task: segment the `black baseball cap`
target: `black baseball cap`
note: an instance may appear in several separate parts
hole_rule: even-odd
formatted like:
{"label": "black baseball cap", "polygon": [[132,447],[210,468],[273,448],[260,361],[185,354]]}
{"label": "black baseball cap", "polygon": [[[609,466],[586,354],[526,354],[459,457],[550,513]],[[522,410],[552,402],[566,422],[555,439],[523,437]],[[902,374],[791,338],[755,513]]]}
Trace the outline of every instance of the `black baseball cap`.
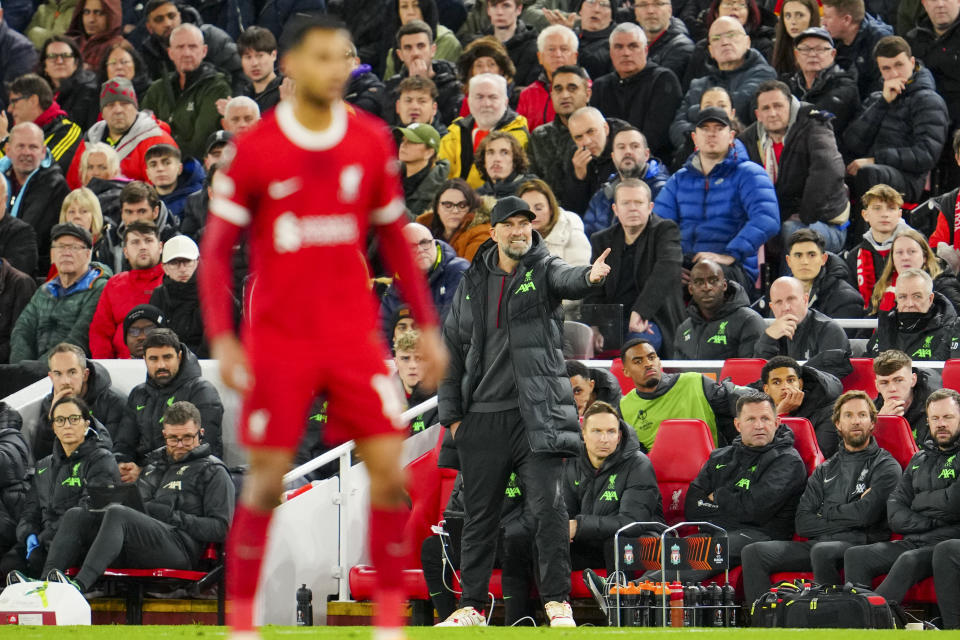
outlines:
{"label": "black baseball cap", "polygon": [[698,128],[709,122],[716,122],[728,127],[732,126],[728,115],[725,110],[717,107],[708,107],[700,110],[697,118],[696,127]]}
{"label": "black baseball cap", "polygon": [[146,319],[151,321],[158,327],[163,327],[165,320],[163,311],[157,307],[149,304],[143,304],[133,307],[125,317],[123,323],[124,335],[125,337],[133,323],[140,319]]}
{"label": "black baseball cap", "polygon": [[827,30],[822,27],[810,27],[799,34],[794,40],[794,47],[798,46],[801,42],[803,40],[811,37],[821,39],[829,43],[831,47],[835,47],[835,42]]}
{"label": "black baseball cap", "polygon": [[204,156],[208,155],[216,146],[223,146],[232,140],[233,134],[224,130],[219,130],[209,135],[206,141]]}
{"label": "black baseball cap", "polygon": [[491,213],[491,226],[494,226],[505,221],[509,218],[515,215],[524,215],[531,221],[535,218],[535,214],[531,211],[529,206],[523,199],[516,196],[509,196],[499,200],[494,207]]}
{"label": "black baseball cap", "polygon": [[72,236],[82,241],[88,249],[92,248],[93,242],[91,233],[87,230],[73,223],[60,223],[52,226],[50,237],[52,242],[63,236]]}

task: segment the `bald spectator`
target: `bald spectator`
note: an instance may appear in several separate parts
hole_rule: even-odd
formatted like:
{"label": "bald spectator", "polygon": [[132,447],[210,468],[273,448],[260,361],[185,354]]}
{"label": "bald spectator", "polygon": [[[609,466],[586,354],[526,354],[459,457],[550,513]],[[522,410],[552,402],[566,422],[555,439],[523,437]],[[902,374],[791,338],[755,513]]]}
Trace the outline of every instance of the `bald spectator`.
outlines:
{"label": "bald spectator", "polygon": [[618,119],[607,119],[596,107],[585,107],[573,112],[568,121],[568,128],[575,147],[572,155],[564,161],[563,188],[557,193],[561,206],[581,215],[586,211],[591,197],[616,171],[612,158],[612,139],[620,130],[629,127],[628,123]]}
{"label": "bald spectator", "polygon": [[252,98],[245,96],[238,96],[230,99],[225,104],[223,117],[221,121],[222,129],[234,135],[238,135],[252,128],[259,120],[261,116],[259,106]]}
{"label": "bald spectator", "polygon": [[585,232],[588,236],[609,226],[613,220],[613,195],[620,180],[632,178],[640,179],[650,188],[652,199],[656,198],[663,186],[669,178],[669,173],[661,161],[651,156],[646,139],[642,133],[633,127],[626,127],[613,136],[611,158],[616,172],[592,197],[583,218]]}
{"label": "bald spectator", "polygon": [[881,38],[893,35],[893,28],[881,20],[867,13],[864,0],[823,0],[821,23],[836,43],[837,52],[836,61],[841,68],[855,73],[861,100],[866,100],[873,92],[882,89],[882,79],[874,60],[874,49]]}
{"label": "bald spectator", "polygon": [[12,333],[10,359],[11,363],[41,358],[59,342],[68,342],[87,350],[89,327],[102,292],[112,272],[104,266],[90,261],[93,242],[89,232],[76,225],[67,223],[55,225],[51,232],[51,255],[58,274],[38,289],[17,320]]}
{"label": "bald spectator", "polygon": [[86,184],[81,178],[82,158],[87,147],[97,143],[106,143],[115,149],[119,158],[119,168],[123,176],[132,180],[147,181],[145,154],[148,149],[157,144],[176,144],[173,138],[157,121],[151,113],[139,109],[137,96],[131,81],[125,78],[115,78],[103,84],[100,95],[100,109],[102,118],[88,130],[75,155],[67,175],[67,182],[73,189]]}
{"label": "bald spectator", "polygon": [[437,97],[440,119],[445,125],[456,119],[463,98],[462,89],[454,64],[445,60],[435,59],[436,49],[433,32],[430,26],[421,20],[411,20],[399,28],[396,35],[396,49],[397,55],[403,64],[399,72],[385,81],[385,102],[384,115],[394,124],[392,106],[397,102],[399,84],[408,77],[419,76],[430,79],[436,87],[438,93]]}
{"label": "bald spectator", "polygon": [[924,269],[912,268],[899,273],[895,287],[896,307],[888,311],[879,312],[877,328],[867,345],[867,353],[872,356],[891,349],[897,349],[907,354],[915,361],[932,360],[937,361],[958,357],[958,319],[952,304],[944,295],[933,290],[933,279]]}
{"label": "bald spectator", "polygon": [[[418,223],[409,223],[404,228],[403,233],[413,253],[415,261],[427,280],[438,315],[442,320],[446,315],[452,302],[459,283],[470,264],[467,260],[459,257],[450,245],[441,240],[434,239],[429,229],[425,226]],[[395,281],[387,289],[381,303],[381,320],[385,337],[389,343],[393,343],[395,320],[398,311],[405,306],[402,294],[402,284]]]}
{"label": "bald spectator", "polygon": [[156,226],[147,222],[135,221],[125,227],[123,236],[124,242],[123,253],[132,268],[111,278],[104,289],[91,323],[89,332],[90,352],[93,358],[127,358],[129,354],[123,333],[123,321],[127,314],[134,306],[148,302],[152,291],[161,284],[164,272],[160,263],[162,247]]}
{"label": "bald spectator", "polygon": [[841,379],[853,371],[849,361],[851,350],[846,334],[836,321],[809,307],[809,295],[805,292],[803,283],[792,277],[780,277],[770,286],[770,307],[776,319],[766,329],[756,344],[753,357],[769,359],[778,355],[788,356],[797,360],[805,360],[822,371],[830,373]]}
{"label": "bald spectator", "polygon": [[[83,135],[82,127],[67,118],[67,114],[54,99],[52,90],[48,82],[38,75],[30,73],[19,77],[11,83],[8,89],[10,101],[9,110],[14,125],[26,122],[33,122],[43,129],[46,145],[54,159],[59,165],[65,175]],[[0,120],[0,139],[6,138],[7,134],[5,121]]]}
{"label": "bald spectator", "polygon": [[643,30],[635,24],[627,22],[616,26],[609,35],[609,50],[613,71],[596,79],[590,104],[596,107],[608,118],[612,117],[624,120],[642,132],[653,155],[657,157],[667,157],[670,150],[668,130],[682,98],[682,92],[678,78],[669,70],[649,61],[647,57],[647,38]]}
{"label": "bald spectator", "polygon": [[216,108],[216,100],[229,97],[232,92],[228,79],[211,64],[204,61],[208,51],[203,34],[199,28],[191,24],[182,24],[171,31],[167,51],[175,70],[152,83],[143,100],[143,108],[152,110],[156,116],[170,125],[172,134],[185,156],[201,158],[204,150],[203,146],[208,136],[219,128],[219,114]]}
{"label": "bald spectator", "polygon": [[659,216],[676,221],[680,228],[685,261],[691,264],[708,258],[722,266],[727,279],[736,281],[749,291],[753,290],[758,273],[757,253],[762,245],[779,231],[780,214],[773,185],[763,168],[750,161],[733,146],[735,136],[727,112],[720,108],[708,107],[699,112],[693,137],[697,150],[680,170],[669,179],[656,199],[654,209]]}
{"label": "bald spectator", "polygon": [[[537,38],[537,59],[540,64],[541,72],[536,79],[520,92],[517,112],[526,118],[531,132],[543,124],[552,122],[556,114],[555,110],[556,106],[553,96],[554,88],[554,74],[562,67],[577,66],[579,41],[574,32],[568,27],[561,25],[551,25],[540,32]],[[568,116],[570,112],[563,115]]]}
{"label": "bald spectator", "polygon": [[471,115],[456,119],[450,126],[447,134],[441,139],[439,157],[450,162],[449,178],[464,178],[472,188],[477,189],[483,184],[483,179],[475,165],[475,154],[481,141],[492,131],[506,131],[515,137],[524,149],[528,146],[529,135],[524,118],[509,108],[506,79],[502,76],[491,73],[482,73],[472,77],[469,83],[468,98]]}
{"label": "bald spectator", "polygon": [[10,215],[7,210],[9,188],[5,177],[0,176],[0,259],[4,259],[9,266],[28,275],[35,273],[38,261],[38,251],[36,233],[31,225]]}
{"label": "bald spectator", "polygon": [[[6,149],[7,155],[0,159],[0,172],[7,181],[7,215],[18,218],[31,225],[36,233],[38,246],[47,247],[50,243],[50,230],[56,224],[62,202],[69,191],[64,176],[45,145],[43,130],[32,122],[25,122],[12,127]],[[48,254],[40,252],[37,271],[29,275],[45,276],[49,269],[50,261]]]}
{"label": "bald spectator", "polygon": [[153,81],[159,79],[170,71],[170,59],[168,55],[169,39],[174,29],[185,23],[196,21],[208,50],[205,60],[232,79],[233,84],[239,86],[243,81],[243,70],[236,46],[232,38],[222,29],[210,23],[204,24],[195,14],[189,15],[184,21],[184,13],[193,11],[192,7],[184,6],[184,11],[172,0],[149,0],[144,4],[143,13],[146,30],[149,34],[139,51],[144,60],[148,74]]}
{"label": "bald spectator", "polygon": [[[574,65],[565,65],[555,69],[548,87],[549,94],[547,99],[550,106],[551,119],[531,130],[528,152],[532,171],[543,179],[551,188],[554,193],[561,193],[564,187],[563,168],[568,158],[572,156],[576,148],[568,129],[568,119],[572,113],[588,104],[591,95],[590,78],[582,68]],[[534,84],[524,91],[528,91]]]}
{"label": "bald spectator", "polygon": [[728,358],[752,358],[757,341],[766,328],[762,317],[749,306],[750,302],[742,286],[726,279],[721,266],[712,260],[705,259],[698,262],[691,268],[688,289],[692,299],[686,308],[686,318],[677,329],[674,344],[674,357],[680,359],[709,360],[724,360]]}
{"label": "bald spectator", "polygon": [[687,66],[694,50],[695,44],[689,35],[687,28],[679,18],[673,16],[673,4],[668,0],[635,0],[633,7],[635,20],[644,31],[648,41],[647,56],[649,61],[667,68],[674,72],[679,80],[685,76]]}
{"label": "bald spectator", "polygon": [[738,119],[746,125],[754,120],[752,105],[757,88],[762,81],[776,78],[776,73],[759,52],[750,47],[750,39],[741,23],[733,17],[720,17],[711,25],[708,35],[708,50],[712,58],[707,64],[708,73],[692,82],[681,103],[670,129],[670,139],[674,147],[681,147],[693,130],[700,107],[700,100],[704,92],[711,87],[720,86],[727,90]]}

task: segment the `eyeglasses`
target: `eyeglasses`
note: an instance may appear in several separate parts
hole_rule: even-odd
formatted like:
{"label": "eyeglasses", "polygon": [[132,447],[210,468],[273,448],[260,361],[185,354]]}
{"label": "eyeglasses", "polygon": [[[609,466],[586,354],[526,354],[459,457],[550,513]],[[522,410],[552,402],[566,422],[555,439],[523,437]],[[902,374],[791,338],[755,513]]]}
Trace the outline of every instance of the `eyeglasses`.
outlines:
{"label": "eyeglasses", "polygon": [[88,249],[88,247],[79,245],[73,245],[55,244],[50,247],[63,253],[78,253],[84,251]]}
{"label": "eyeglasses", "polygon": [[655,2],[651,3],[638,3],[634,5],[635,10],[636,9],[644,10],[654,8],[659,8],[666,7],[672,4],[669,2]]}
{"label": "eyeglasses", "polygon": [[77,414],[66,416],[60,416],[54,417],[52,421],[54,426],[58,427],[62,427],[68,420],[70,425],[75,426],[81,423],[84,418],[84,416]]}
{"label": "eyeglasses", "polygon": [[425,239],[415,243],[411,243],[411,247],[416,251],[425,250],[430,247],[434,244],[434,239]]}
{"label": "eyeglasses", "polygon": [[453,209],[466,210],[469,206],[468,202],[465,200],[460,202],[442,201],[439,203],[441,207],[447,209]]}
{"label": "eyeglasses", "polygon": [[131,337],[139,337],[156,328],[156,326],[144,327],[131,327],[127,331],[127,335]]}
{"label": "eyeglasses", "polygon": [[714,35],[709,38],[710,42],[714,43],[722,41],[732,41],[745,34],[741,32],[735,31],[731,31],[723,33]]}
{"label": "eyeglasses", "polygon": [[797,46],[796,49],[799,52],[806,55],[813,54],[823,54],[833,49],[832,47],[827,46],[819,47],[801,46]]}
{"label": "eyeglasses", "polygon": [[602,8],[611,8],[611,3],[605,0],[584,0],[584,4],[596,5]]}
{"label": "eyeglasses", "polygon": [[45,56],[47,60],[55,61],[56,60],[67,60],[71,59],[75,57],[71,51],[67,53],[47,53]]}
{"label": "eyeglasses", "polygon": [[8,106],[11,106],[22,100],[30,98],[34,94],[27,94],[29,95],[24,95],[16,97],[9,97],[8,102]]}
{"label": "eyeglasses", "polygon": [[165,436],[164,439],[167,445],[174,446],[181,444],[187,446],[191,445],[198,436],[198,432],[193,434],[189,434],[178,437],[174,436]]}

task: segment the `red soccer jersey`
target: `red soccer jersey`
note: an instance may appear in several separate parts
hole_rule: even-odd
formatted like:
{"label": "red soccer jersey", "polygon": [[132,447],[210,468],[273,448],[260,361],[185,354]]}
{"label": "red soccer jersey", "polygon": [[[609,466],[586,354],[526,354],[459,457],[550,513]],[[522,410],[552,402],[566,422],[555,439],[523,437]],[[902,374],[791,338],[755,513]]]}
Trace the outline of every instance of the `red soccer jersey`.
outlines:
{"label": "red soccer jersey", "polygon": [[[201,281],[208,335],[212,337],[232,329],[231,310],[216,290],[228,275],[222,254],[214,249],[247,227],[254,287],[250,299],[249,324],[253,330],[291,339],[310,339],[314,327],[351,333],[376,329],[376,311],[364,255],[369,224],[379,225],[382,235],[389,226],[392,241],[383,246],[401,277],[406,270],[414,282],[419,279],[399,230],[406,221],[394,145],[386,128],[375,119],[340,103],[333,107],[332,123],[324,132],[309,131],[296,120],[291,103],[283,102],[248,134],[239,137],[227,168],[215,176],[208,231],[218,235],[217,239],[205,237],[205,250],[216,264],[207,263]],[[413,311],[428,324],[434,323],[422,282],[416,282],[410,301]]]}

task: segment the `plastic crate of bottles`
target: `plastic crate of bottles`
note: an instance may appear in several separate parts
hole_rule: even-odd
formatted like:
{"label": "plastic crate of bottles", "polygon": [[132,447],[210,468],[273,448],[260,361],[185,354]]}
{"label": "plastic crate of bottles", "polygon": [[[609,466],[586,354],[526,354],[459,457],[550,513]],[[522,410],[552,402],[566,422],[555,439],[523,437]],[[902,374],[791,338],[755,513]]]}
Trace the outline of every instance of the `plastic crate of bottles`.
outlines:
{"label": "plastic crate of bottles", "polygon": [[705,585],[698,583],[688,583],[684,586],[679,582],[628,581],[623,584],[619,583],[610,584],[605,595],[609,626],[626,627],[736,627],[739,606],[735,603],[735,589],[731,585],[718,586],[715,581]]}

